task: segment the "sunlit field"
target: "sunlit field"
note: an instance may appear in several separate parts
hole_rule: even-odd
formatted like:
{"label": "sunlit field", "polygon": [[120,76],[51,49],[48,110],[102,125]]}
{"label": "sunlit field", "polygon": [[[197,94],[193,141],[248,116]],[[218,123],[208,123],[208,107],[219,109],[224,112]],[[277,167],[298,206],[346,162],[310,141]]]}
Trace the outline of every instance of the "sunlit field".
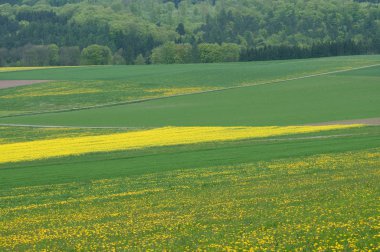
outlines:
{"label": "sunlit field", "polygon": [[71,68],[27,69],[14,72],[0,72],[0,80],[50,80],[44,83],[0,89],[0,251],[380,251],[380,119],[380,57],[375,55],[282,61],[195,65],[151,66],[95,66]]}

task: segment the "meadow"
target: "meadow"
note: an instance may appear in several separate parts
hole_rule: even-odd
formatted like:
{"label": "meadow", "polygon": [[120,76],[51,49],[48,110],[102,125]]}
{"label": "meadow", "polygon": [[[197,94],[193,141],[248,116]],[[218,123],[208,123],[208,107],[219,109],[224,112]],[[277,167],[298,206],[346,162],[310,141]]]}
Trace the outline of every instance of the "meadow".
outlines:
{"label": "meadow", "polygon": [[[380,56],[368,56],[344,57],[299,60],[277,61],[245,63],[205,64],[174,65],[128,66],[102,66],[50,68],[34,70],[2,72],[0,76],[0,80],[49,80],[52,82],[4,90],[0,94],[0,116],[24,114],[98,106],[126,103],[131,103],[142,100],[219,89],[248,85],[255,85],[306,76],[361,67],[380,63]],[[269,100],[277,101],[280,97],[269,97],[265,101],[258,92],[262,89],[255,89],[246,96],[252,100],[258,100],[258,105]],[[274,91],[291,92],[290,97],[280,98],[283,104],[285,98],[292,99],[305,94],[293,95],[299,85],[294,87],[287,85],[284,90],[275,88]],[[229,101],[233,104],[218,104],[218,107],[233,106],[237,96],[230,92],[224,93],[229,97],[225,103]],[[368,85],[376,83],[376,70],[366,74]],[[213,102],[217,99],[226,99],[222,96],[204,97],[208,101]],[[265,86],[263,91],[268,95],[277,95],[279,94],[270,92],[272,88]],[[192,102],[196,102],[204,96],[191,97]],[[237,93],[240,101],[240,95],[249,89],[245,89]],[[322,93],[324,87],[317,87],[317,92]],[[328,84],[334,84],[336,80],[330,80]],[[153,108],[162,105],[153,103]],[[318,80],[313,86],[321,84]],[[337,81],[346,81],[343,77]],[[323,83],[327,80],[321,76]],[[277,107],[274,103],[271,107]],[[301,81],[300,85],[306,83]]]}
{"label": "meadow", "polygon": [[[49,80],[49,82],[0,90],[0,251],[7,251],[226,251],[380,251],[380,185],[380,125],[369,125],[360,119],[380,118],[380,56],[373,55],[302,60],[197,65],[147,66],[99,66],[68,68],[26,69],[0,72],[0,79]],[[353,122],[331,123],[343,120]]]}

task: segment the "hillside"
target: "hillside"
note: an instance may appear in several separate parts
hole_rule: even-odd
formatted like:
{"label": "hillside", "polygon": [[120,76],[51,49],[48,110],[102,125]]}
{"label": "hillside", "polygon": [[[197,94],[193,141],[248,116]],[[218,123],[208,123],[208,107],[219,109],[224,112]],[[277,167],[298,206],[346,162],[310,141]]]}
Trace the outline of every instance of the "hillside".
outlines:
{"label": "hillside", "polygon": [[0,68],[0,251],[380,251],[379,235],[380,159],[380,55],[367,55],[295,60],[207,64],[129,66],[17,67]]}
{"label": "hillside", "polygon": [[[375,53],[380,53],[380,10],[378,1],[326,0],[309,1],[305,0],[271,0],[267,1],[255,0],[240,1],[226,0],[211,0],[207,1],[187,0],[166,1],[158,0],[94,0],[90,1],[70,0],[48,0],[44,1],[26,0],[0,0],[0,66],[9,65],[67,65],[90,64],[128,64],[210,62],[280,59]],[[84,49],[95,44],[101,45],[99,47]]]}

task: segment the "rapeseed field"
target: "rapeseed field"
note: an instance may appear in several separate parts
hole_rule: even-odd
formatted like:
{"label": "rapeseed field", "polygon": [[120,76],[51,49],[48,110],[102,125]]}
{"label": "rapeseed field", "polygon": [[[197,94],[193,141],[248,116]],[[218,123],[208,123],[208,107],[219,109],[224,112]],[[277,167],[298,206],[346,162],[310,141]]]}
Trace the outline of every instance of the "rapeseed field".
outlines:
{"label": "rapeseed field", "polygon": [[0,163],[26,161],[74,155],[79,155],[87,153],[102,152],[106,152],[154,147],[202,143],[207,142],[228,141],[252,138],[260,138],[285,135],[308,133],[359,127],[363,125],[329,125],[327,126],[291,126],[279,127],[275,126],[259,127],[167,127],[122,133],[118,133],[106,135],[86,136],[81,136],[69,138],[61,138],[4,144],[0,145]]}

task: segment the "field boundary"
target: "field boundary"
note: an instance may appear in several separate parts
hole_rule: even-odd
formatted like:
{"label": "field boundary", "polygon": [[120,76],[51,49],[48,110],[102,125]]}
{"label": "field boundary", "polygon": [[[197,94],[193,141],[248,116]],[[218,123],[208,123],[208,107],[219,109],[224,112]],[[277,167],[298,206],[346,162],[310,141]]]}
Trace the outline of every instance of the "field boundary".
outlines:
{"label": "field boundary", "polygon": [[305,126],[315,126],[334,125],[343,125],[358,124],[362,124],[370,126],[376,126],[380,125],[380,118],[366,118],[364,119],[359,119],[343,120],[337,121],[321,122],[315,123],[305,124]]}
{"label": "field boundary", "polygon": [[67,112],[84,110],[98,108],[110,107],[124,105],[141,103],[156,100],[166,99],[176,97],[187,96],[215,92],[219,92],[228,90],[237,89],[256,86],[275,84],[292,81],[322,76],[338,73],[342,73],[347,72],[364,69],[380,66],[380,62],[379,64],[375,64],[358,67],[353,67],[348,69],[344,69],[312,74],[307,75],[282,79],[278,79],[256,83],[239,85],[235,86],[219,88],[202,91],[180,94],[159,97],[142,99],[121,102],[107,103],[102,104],[83,107],[56,110],[48,111],[43,111],[30,113],[18,114],[12,115],[0,116],[0,118],[8,118],[26,116],[55,113],[60,113]]}
{"label": "field boundary", "polygon": [[34,128],[53,128],[72,129],[118,129],[122,130],[139,129],[152,129],[152,127],[123,127],[103,126],[105,127],[99,126],[72,126],[52,125],[42,125],[24,124],[0,124],[0,127],[15,127]]}

